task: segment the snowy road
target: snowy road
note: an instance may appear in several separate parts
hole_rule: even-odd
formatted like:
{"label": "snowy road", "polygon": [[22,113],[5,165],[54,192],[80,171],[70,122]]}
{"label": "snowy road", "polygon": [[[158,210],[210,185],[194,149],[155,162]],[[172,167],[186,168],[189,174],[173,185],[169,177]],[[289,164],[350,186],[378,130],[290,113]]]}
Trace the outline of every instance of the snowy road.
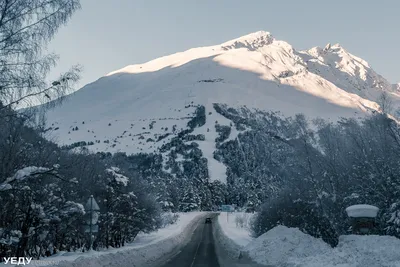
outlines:
{"label": "snowy road", "polygon": [[217,253],[224,253],[224,251],[216,248],[219,245],[214,241],[213,230],[214,224],[218,223],[216,215],[211,215],[214,216],[211,224],[205,224],[203,217],[192,235],[190,242],[182,249],[173,256],[169,261],[159,267],[224,267],[228,266],[233,267],[257,267],[261,265],[240,261],[225,260],[225,255],[217,255]]}
{"label": "snowy road", "polygon": [[190,242],[169,261],[161,267],[174,267],[178,266],[183,267],[220,267],[217,256],[215,250],[213,234],[212,229],[212,224],[206,224],[203,222],[201,222],[193,233]]}

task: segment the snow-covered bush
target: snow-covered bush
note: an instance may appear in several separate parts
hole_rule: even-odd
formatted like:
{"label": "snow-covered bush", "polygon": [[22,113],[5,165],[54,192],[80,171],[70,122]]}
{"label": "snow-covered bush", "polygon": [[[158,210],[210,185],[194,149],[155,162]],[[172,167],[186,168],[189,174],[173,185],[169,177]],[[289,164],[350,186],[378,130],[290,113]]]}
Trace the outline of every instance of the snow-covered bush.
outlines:
{"label": "snow-covered bush", "polygon": [[170,212],[165,212],[167,213],[163,213],[162,218],[162,226],[163,228],[171,224],[173,224],[178,220],[179,216],[178,214]]}
{"label": "snow-covered bush", "polygon": [[250,229],[251,225],[251,220],[254,215],[253,213],[248,213],[244,212],[242,213],[235,213],[235,219],[236,227],[241,228]]}
{"label": "snow-covered bush", "polygon": [[246,224],[246,219],[243,214],[237,214],[235,217],[236,228],[237,227],[242,228],[244,228]]}
{"label": "snow-covered bush", "polygon": [[399,238],[400,238],[400,202],[396,202],[398,203],[393,203],[390,208],[388,214],[388,218],[386,230],[387,234],[395,236]]}

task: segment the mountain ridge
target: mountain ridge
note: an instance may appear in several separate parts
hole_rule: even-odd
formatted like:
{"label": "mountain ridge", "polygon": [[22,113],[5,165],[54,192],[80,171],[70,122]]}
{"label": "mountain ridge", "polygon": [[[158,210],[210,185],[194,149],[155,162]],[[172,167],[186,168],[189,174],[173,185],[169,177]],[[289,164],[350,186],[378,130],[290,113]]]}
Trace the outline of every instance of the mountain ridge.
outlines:
{"label": "mountain ridge", "polygon": [[[232,125],[232,121],[216,112],[214,104],[223,104],[235,109],[246,108],[254,110],[277,112],[283,116],[292,116],[301,112],[311,119],[320,117],[334,122],[342,117],[361,117],[381,109],[377,101],[381,92],[388,92],[391,97],[394,107],[398,107],[400,98],[396,87],[374,71],[367,62],[351,54],[339,45],[328,45],[324,48],[316,47],[303,51],[298,51],[286,42],[275,39],[269,32],[259,31],[213,46],[195,48],[149,61],[142,64],[130,65],[112,72],[68,96],[63,105],[49,111],[47,115],[50,136],[66,147],[84,147],[93,152],[153,153],[179,136],[193,135],[195,137],[184,137],[197,143],[208,162],[210,176],[221,177],[227,169],[213,156],[216,149],[216,140],[220,135],[216,125],[227,126]],[[183,134],[188,128],[189,122],[195,118],[199,107],[204,108],[204,123]],[[229,140],[235,139],[242,131],[231,127]]]}

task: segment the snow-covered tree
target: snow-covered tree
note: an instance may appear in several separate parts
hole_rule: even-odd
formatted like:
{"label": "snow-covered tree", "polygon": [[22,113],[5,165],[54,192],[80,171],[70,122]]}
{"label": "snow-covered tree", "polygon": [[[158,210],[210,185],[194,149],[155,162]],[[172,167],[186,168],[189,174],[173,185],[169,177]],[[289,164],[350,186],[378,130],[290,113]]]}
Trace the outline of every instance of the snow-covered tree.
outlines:
{"label": "snow-covered tree", "polygon": [[200,209],[200,199],[198,195],[195,191],[192,186],[188,185],[185,189],[184,187],[184,192],[181,200],[180,201],[180,210],[186,212],[198,210]]}
{"label": "snow-covered tree", "polygon": [[386,230],[387,234],[395,236],[400,237],[400,201],[396,203],[394,203],[392,204],[388,212],[389,217],[387,221],[388,226],[387,226]]}

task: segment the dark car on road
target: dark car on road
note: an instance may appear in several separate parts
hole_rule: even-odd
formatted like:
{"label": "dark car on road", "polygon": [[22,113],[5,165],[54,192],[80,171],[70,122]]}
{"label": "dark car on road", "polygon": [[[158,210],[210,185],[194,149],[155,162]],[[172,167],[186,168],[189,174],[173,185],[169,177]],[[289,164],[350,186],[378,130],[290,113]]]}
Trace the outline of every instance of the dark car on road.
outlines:
{"label": "dark car on road", "polygon": [[208,224],[212,222],[211,219],[212,218],[206,218],[205,223]]}

